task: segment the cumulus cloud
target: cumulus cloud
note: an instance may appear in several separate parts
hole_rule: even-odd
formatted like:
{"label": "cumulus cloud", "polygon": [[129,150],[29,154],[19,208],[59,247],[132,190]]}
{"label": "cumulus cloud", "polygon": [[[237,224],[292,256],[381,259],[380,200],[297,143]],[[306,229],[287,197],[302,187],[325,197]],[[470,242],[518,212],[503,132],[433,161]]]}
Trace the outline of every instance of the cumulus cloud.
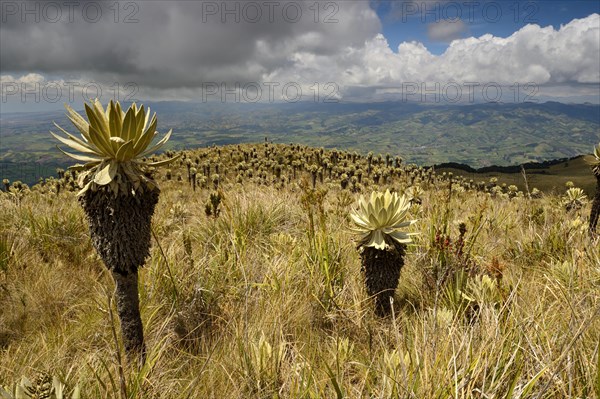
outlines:
{"label": "cumulus cloud", "polygon": [[[302,62],[296,62],[279,72],[278,78],[283,80],[287,76],[307,76],[311,70],[327,70],[322,76],[337,82],[342,86],[381,87],[399,86],[409,82],[439,83],[443,85],[450,82],[509,85],[533,83],[538,86],[564,84],[581,85],[600,84],[600,15],[594,14],[586,18],[574,20],[558,29],[529,24],[505,39],[488,34],[482,36],[454,40],[442,55],[434,55],[420,42],[402,42],[394,52],[385,37],[379,34],[359,48],[349,48],[332,58],[301,57]],[[336,68],[327,69],[325,65],[336,65]]]}
{"label": "cumulus cloud", "polygon": [[[453,41],[445,53],[436,58],[436,64],[443,72],[437,76],[461,81],[472,80],[481,81],[490,80],[506,84],[514,82],[534,82],[541,85],[552,83],[600,83],[600,15],[594,14],[584,19],[576,19],[556,30],[550,26],[527,25],[507,38],[499,38],[488,34],[477,38],[471,38]],[[430,75],[436,75],[432,70]]]}
{"label": "cumulus cloud", "polygon": [[35,73],[30,73],[17,77],[10,75],[0,75],[0,84],[3,83],[26,84],[24,85],[31,84],[42,83],[45,81],[45,77],[39,74]]}
{"label": "cumulus cloud", "polygon": [[428,35],[431,40],[441,42],[449,42],[460,37],[467,31],[467,27],[463,21],[459,19],[455,21],[453,20],[442,20],[429,24],[427,28],[428,30]]}
{"label": "cumulus cloud", "polygon": [[[432,54],[422,42],[402,42],[397,49],[392,49],[382,33],[381,21],[367,1],[336,2],[337,8],[327,8],[328,1],[319,3],[319,12],[315,15],[314,2],[281,1],[270,19],[269,11],[263,8],[261,19],[250,21],[256,13],[243,14],[244,2],[135,2],[140,6],[135,15],[136,23],[116,23],[111,1],[102,1],[104,13],[95,23],[83,20],[81,13],[74,12],[74,22],[22,21],[19,15],[10,15],[0,26],[0,67],[5,81],[57,75],[64,80],[93,81],[105,84],[134,82],[139,89],[139,98],[197,98],[207,82],[227,83],[274,82],[282,85],[295,81],[311,95],[317,82],[322,94],[337,96],[368,96],[371,92],[412,82],[492,82],[504,85],[533,82],[538,85],[599,85],[600,78],[600,14],[574,20],[559,28],[528,25],[508,37],[497,37],[489,34],[478,37],[459,38],[466,28],[461,22],[439,22],[429,26],[429,36],[436,40],[453,40],[442,55]],[[296,20],[297,10],[290,7],[282,13],[287,3],[300,7],[301,17]],[[214,13],[201,4],[215,4],[219,9]],[[232,7],[229,14],[220,9],[225,3]],[[335,89],[324,86],[330,82],[335,83]],[[121,10],[121,19],[131,10]]]}

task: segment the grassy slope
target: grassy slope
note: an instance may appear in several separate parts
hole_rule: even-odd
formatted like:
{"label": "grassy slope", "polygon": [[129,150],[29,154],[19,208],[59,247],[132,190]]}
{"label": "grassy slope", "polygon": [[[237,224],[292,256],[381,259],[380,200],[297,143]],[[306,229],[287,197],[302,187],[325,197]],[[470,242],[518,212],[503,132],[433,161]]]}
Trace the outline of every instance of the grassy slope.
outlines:
{"label": "grassy slope", "polygon": [[[600,339],[600,247],[590,241],[577,220],[588,216],[590,207],[566,215],[555,196],[549,195],[537,200],[490,198],[483,192],[455,193],[448,204],[445,183],[424,186],[423,206],[412,210],[420,234],[409,250],[396,298],[396,318],[381,320],[373,315],[361,281],[360,262],[348,225],[350,205],[334,180],[324,200],[325,224],[310,238],[308,212],[300,203],[302,192],[295,182],[279,190],[246,179],[243,185],[235,184],[231,171],[222,186],[225,197],[223,213],[217,220],[203,214],[209,189],[193,191],[186,183],[162,180],[162,195],[152,224],[158,238],[140,278],[142,312],[152,365],[139,372],[125,369],[129,390],[144,398],[296,398],[373,397],[460,398],[507,397],[512,386],[514,397],[567,398],[599,395],[598,343]],[[1,194],[0,232],[3,245],[13,250],[0,272],[0,386],[44,370],[62,377],[70,385],[79,382],[86,397],[118,398],[118,376],[107,300],[115,286],[91,246],[84,216],[72,193],[63,192],[58,196],[33,192],[18,203]],[[465,291],[478,302],[466,310],[444,290],[427,289],[423,276],[446,259],[448,265],[459,268],[460,260],[449,251],[435,249],[435,231],[446,227],[456,240],[458,220],[466,222],[473,277]],[[499,287],[477,293],[477,280],[502,269]],[[399,177],[391,184],[399,190],[408,184]],[[325,267],[335,277],[330,285],[324,277]]]}
{"label": "grassy slope", "polygon": [[[557,164],[543,169],[532,169],[526,171],[527,183],[531,191],[534,187],[546,193],[562,194],[565,189],[565,184],[570,181],[574,183],[576,187],[581,187],[591,199],[594,195],[596,183],[595,179],[590,172],[589,166],[586,162],[584,157],[577,157],[575,159]],[[513,184],[518,186],[520,190],[526,191],[525,180],[522,173],[502,173],[498,172],[482,173],[470,173],[460,170],[449,168],[440,168],[438,172],[452,172],[456,175],[461,175],[468,179],[472,179],[476,182],[481,181],[487,181],[492,177],[497,177],[500,184],[505,183],[509,185]]]}

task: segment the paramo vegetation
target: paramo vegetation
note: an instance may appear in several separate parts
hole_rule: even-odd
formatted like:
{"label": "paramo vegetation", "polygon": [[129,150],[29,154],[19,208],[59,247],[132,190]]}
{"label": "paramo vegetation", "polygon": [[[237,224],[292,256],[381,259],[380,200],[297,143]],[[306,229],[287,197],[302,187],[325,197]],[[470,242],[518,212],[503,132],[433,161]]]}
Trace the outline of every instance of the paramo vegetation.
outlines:
{"label": "paramo vegetation", "polygon": [[118,104],[88,106],[86,118],[69,113],[82,139],[63,131],[61,143],[87,154],[86,164],[30,186],[3,180],[0,207],[0,398],[591,398],[600,396],[600,246],[598,240],[600,145],[588,160],[599,187],[593,200],[572,186],[559,195],[499,184],[497,180],[477,181],[404,163],[400,157],[270,143],[205,148],[152,155],[157,121],[141,107],[122,111]]}

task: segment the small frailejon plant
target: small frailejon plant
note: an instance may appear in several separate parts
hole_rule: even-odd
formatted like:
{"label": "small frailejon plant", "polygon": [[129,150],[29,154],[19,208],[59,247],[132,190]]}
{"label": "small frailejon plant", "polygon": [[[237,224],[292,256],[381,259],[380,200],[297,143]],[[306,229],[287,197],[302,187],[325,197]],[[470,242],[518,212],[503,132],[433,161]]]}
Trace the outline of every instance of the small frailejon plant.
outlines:
{"label": "small frailejon plant", "polygon": [[573,187],[568,189],[563,197],[563,204],[567,212],[581,209],[587,202],[587,197],[582,189],[577,187]]}
{"label": "small frailejon plant", "polygon": [[8,391],[4,388],[0,387],[0,398],[3,399],[80,399],[80,390],[78,385],[70,392],[70,397],[66,392],[66,386],[55,376],[53,377],[42,372],[38,377],[31,381],[26,377],[22,377],[21,381],[15,385],[13,390]]}
{"label": "small frailejon plant", "polygon": [[276,342],[276,339],[270,342],[263,332],[257,339],[250,339],[246,342],[239,342],[239,351],[242,361],[240,364],[241,373],[245,376],[248,382],[248,389],[252,394],[253,397],[271,397],[268,393],[273,392],[280,383],[284,363],[287,352],[287,346],[285,341]]}
{"label": "small frailejon plant", "polygon": [[597,182],[596,188],[596,192],[594,198],[590,215],[589,228],[589,233],[593,236],[597,234],[596,229],[600,215],[600,142],[594,149],[594,155],[590,158],[589,163],[592,169],[592,172],[596,178]]}
{"label": "small frailejon plant", "polygon": [[419,185],[415,185],[410,187],[405,191],[405,195],[407,195],[411,204],[416,204],[420,205],[422,202],[422,197],[424,193],[422,189]]}
{"label": "small frailejon plant", "polygon": [[205,202],[205,212],[207,217],[213,216],[212,217],[216,218],[220,215],[221,211],[221,206],[223,198],[223,195],[221,191],[214,191],[210,193],[209,199]]}
{"label": "small frailejon plant", "polygon": [[364,274],[367,293],[375,298],[376,313],[383,316],[389,314],[391,310],[391,305],[390,301],[393,297],[399,281],[400,271],[404,264],[404,257],[406,250],[406,245],[412,242],[411,236],[416,233],[409,233],[403,230],[412,225],[417,220],[407,220],[410,203],[406,196],[400,196],[387,190],[385,193],[374,191],[368,200],[361,196],[357,210],[350,214],[351,218],[355,225],[354,230],[360,236],[358,247],[362,261],[362,270]]}
{"label": "small frailejon plant", "polygon": [[55,125],[66,137],[51,133],[58,141],[85,155],[69,153],[62,150],[65,154],[86,164],[78,164],[69,168],[78,172],[78,184],[82,188],[77,195],[87,217],[93,244],[106,266],[111,272],[116,284],[116,299],[124,346],[130,362],[138,358],[142,361],[146,358],[142,323],[139,309],[138,286],[138,270],[144,263],[149,254],[151,234],[151,220],[160,192],[158,185],[151,177],[153,168],[168,164],[178,157],[156,162],[145,162],[143,158],[159,149],[168,141],[171,131],[153,146],[149,147],[156,135],[157,119],[155,113],[150,119],[150,110],[145,110],[143,105],[139,108],[134,103],[125,113],[118,102],[111,102],[105,111],[99,100],[85,105],[86,120],[69,106],[67,116],[81,134],[81,138],[73,136],[56,124]]}

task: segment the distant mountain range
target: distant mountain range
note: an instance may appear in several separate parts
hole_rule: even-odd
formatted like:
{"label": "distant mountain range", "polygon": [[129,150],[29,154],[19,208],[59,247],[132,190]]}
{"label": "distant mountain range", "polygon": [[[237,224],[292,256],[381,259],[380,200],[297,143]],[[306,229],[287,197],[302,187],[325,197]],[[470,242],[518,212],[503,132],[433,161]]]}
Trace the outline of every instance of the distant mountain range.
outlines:
{"label": "distant mountain range", "polygon": [[[311,102],[267,104],[168,102],[144,103],[158,113],[160,133],[172,128],[174,132],[170,145],[172,149],[194,148],[203,146],[255,142],[262,142],[266,136],[270,141],[284,143],[300,143],[318,147],[346,149],[354,151],[399,155],[407,161],[426,165],[453,162],[479,167],[494,165],[515,165],[569,157],[591,152],[592,146],[600,141],[600,104],[566,104],[555,102],[507,104],[437,105],[391,101],[370,103],[315,103]],[[4,113],[0,116],[0,177],[18,175],[17,167],[29,169],[34,163],[39,170],[33,174],[42,174],[42,170],[70,163],[55,148],[56,143],[47,132],[55,129],[52,120],[68,130],[74,130],[62,112]]]}

